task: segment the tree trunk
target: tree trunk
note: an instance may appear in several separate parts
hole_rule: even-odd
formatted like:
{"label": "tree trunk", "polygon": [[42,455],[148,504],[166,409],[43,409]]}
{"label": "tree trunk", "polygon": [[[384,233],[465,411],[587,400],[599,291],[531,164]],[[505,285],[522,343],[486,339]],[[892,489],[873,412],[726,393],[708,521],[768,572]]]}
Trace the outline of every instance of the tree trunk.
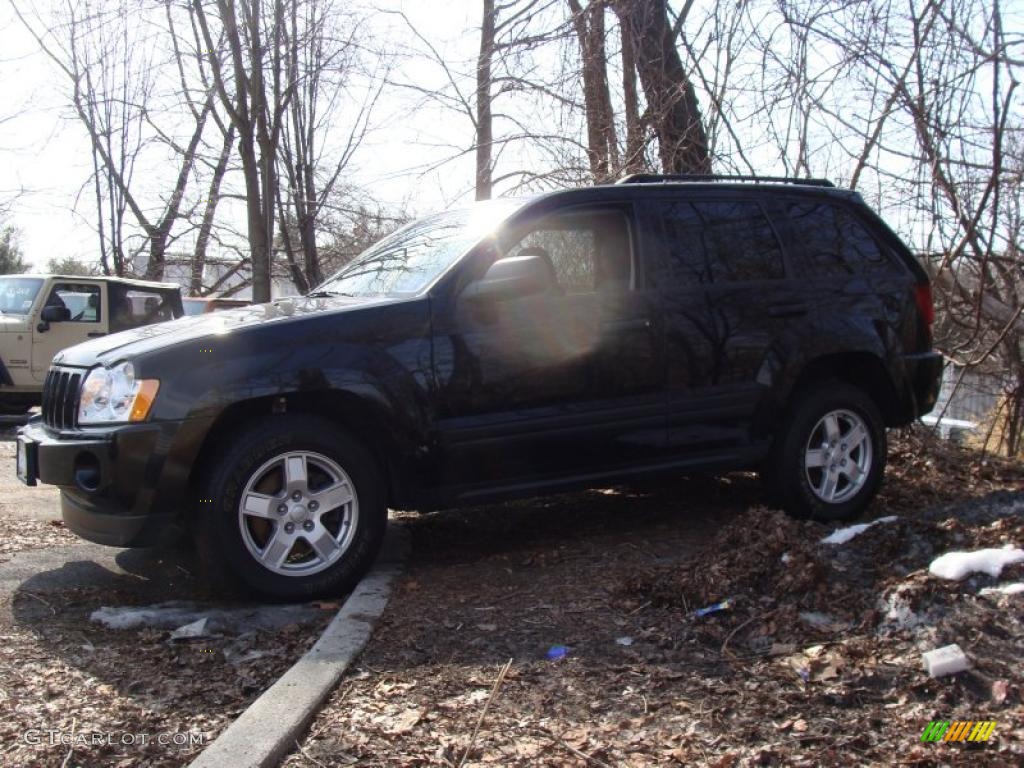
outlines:
{"label": "tree trunk", "polygon": [[278,224],[282,249],[285,255],[290,275],[293,282],[300,294],[304,295],[310,292],[311,287],[307,278],[295,255],[295,248],[290,230],[286,207],[279,191],[276,199],[278,215]]}
{"label": "tree trunk", "polygon": [[483,0],[483,13],[481,29],[481,39],[476,72],[476,200],[489,200],[492,196],[492,173],[493,169],[492,146],[493,140],[491,78],[491,67],[494,50],[495,32],[495,17],[494,0]]}
{"label": "tree trunk", "polygon": [[614,9],[619,18],[623,37],[629,37],[635,54],[635,63],[646,100],[649,119],[658,137],[659,151],[663,172],[705,174],[712,172],[707,138],[694,89],[675,46],[673,31],[669,24],[665,0],[615,0]]}
{"label": "tree trunk", "polygon": [[617,173],[619,162],[617,139],[608,84],[605,46],[604,3],[600,0],[591,0],[585,10],[578,0],[568,0],[573,23],[581,53],[581,68],[588,137],[588,154],[591,173],[596,184],[607,181]]}
{"label": "tree trunk", "polygon": [[[220,58],[208,22],[207,13],[201,0],[191,0],[216,90],[223,106],[239,135],[239,150],[246,190],[247,227],[252,275],[252,290],[254,303],[268,302],[271,297],[271,270],[273,235],[275,227],[275,167],[281,116],[286,107],[292,90],[280,91],[281,42],[284,8],[282,2],[275,3],[269,29],[265,31],[261,24],[263,7],[255,3],[241,3],[244,31],[239,25],[234,2],[218,0],[216,8],[229,53],[234,93],[229,93],[223,69],[227,66]],[[268,99],[265,71],[268,55],[273,99]]]}
{"label": "tree trunk", "polygon": [[637,83],[635,44],[632,35],[621,34],[624,108],[626,131],[626,142],[624,162],[624,169],[627,174],[645,171],[646,164],[644,154],[644,131],[640,116]]}
{"label": "tree trunk", "polygon": [[193,255],[190,282],[190,295],[202,295],[203,289],[203,276],[206,260],[206,253],[213,225],[219,197],[220,188],[227,169],[227,164],[233,147],[235,130],[232,124],[225,133],[221,151],[208,188],[206,200]]}

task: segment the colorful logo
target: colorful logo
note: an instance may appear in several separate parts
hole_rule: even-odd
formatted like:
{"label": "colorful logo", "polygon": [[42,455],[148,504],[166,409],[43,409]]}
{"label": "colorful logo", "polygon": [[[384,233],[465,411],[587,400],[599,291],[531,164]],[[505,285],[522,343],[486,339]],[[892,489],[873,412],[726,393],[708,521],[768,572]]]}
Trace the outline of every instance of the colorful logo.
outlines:
{"label": "colorful logo", "polygon": [[931,721],[925,728],[920,741],[927,742],[936,742],[940,741],[953,742],[971,741],[978,742],[987,741],[991,735],[996,725],[996,721]]}

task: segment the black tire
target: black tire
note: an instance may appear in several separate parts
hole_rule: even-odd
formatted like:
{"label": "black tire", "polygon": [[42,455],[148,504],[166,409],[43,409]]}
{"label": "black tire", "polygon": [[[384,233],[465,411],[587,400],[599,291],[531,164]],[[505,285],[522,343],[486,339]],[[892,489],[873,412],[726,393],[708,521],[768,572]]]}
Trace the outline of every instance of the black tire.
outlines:
{"label": "black tire", "polygon": [[[887,447],[885,427],[879,409],[872,399],[860,389],[841,381],[824,381],[804,388],[794,393],[793,403],[780,426],[764,471],[764,478],[771,501],[796,517],[830,521],[852,520],[863,512],[876,494],[884,477]],[[823,435],[820,424],[828,413],[847,412],[859,417],[868,434],[870,445],[870,464],[858,489],[854,487],[857,482],[839,474],[838,502],[829,502],[823,499],[811,484],[813,476],[821,492],[826,488],[822,474],[827,468],[808,468],[809,452],[818,448],[809,444],[813,436],[817,442]],[[845,491],[849,497],[842,498],[840,494]],[[846,459],[853,463],[854,455]],[[832,456],[823,452],[821,456]]]}
{"label": "black tire", "polygon": [[[208,578],[226,577],[263,596],[288,601],[298,601],[341,594],[352,589],[369,568],[381,546],[387,522],[384,486],[380,472],[369,451],[342,429],[322,419],[303,414],[270,416],[258,424],[238,431],[220,445],[217,458],[199,485],[194,524],[199,554]],[[239,511],[242,493],[260,468],[289,452],[302,452],[326,458],[341,467],[350,481],[357,511],[351,523],[354,530],[346,534],[347,545],[334,563],[317,573],[284,575],[265,567],[249,549]],[[280,521],[263,523],[275,532],[287,517]],[[309,556],[318,557],[311,546],[303,540]],[[286,565],[295,554],[288,554]]]}

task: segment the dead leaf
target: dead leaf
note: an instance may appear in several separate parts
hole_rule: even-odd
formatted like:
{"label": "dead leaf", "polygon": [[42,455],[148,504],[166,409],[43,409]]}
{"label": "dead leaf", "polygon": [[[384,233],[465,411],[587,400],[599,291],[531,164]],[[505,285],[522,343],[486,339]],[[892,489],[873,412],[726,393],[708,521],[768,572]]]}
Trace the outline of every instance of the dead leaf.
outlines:
{"label": "dead leaf", "polygon": [[1002,704],[1006,700],[1008,693],[1009,685],[1007,680],[1000,679],[993,682],[991,688],[991,692],[990,694],[993,701],[998,704]]}
{"label": "dead leaf", "polygon": [[391,720],[390,727],[384,729],[391,734],[399,734],[407,732],[411,730],[419,723],[422,718],[422,710],[411,708],[405,710]]}

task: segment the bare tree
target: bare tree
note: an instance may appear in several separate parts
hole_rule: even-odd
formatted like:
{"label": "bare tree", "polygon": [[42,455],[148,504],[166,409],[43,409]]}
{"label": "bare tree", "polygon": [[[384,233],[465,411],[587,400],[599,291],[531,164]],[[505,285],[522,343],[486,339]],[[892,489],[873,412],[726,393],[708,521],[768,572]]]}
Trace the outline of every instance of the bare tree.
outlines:
{"label": "bare tree", "polygon": [[[620,21],[622,38],[628,39],[629,56],[633,58],[646,99],[648,117],[658,138],[659,151],[663,172],[709,174],[711,167],[707,137],[693,84],[684,67],[675,41],[679,31],[669,24],[666,0],[614,0],[613,7]],[[679,15],[685,22],[686,10]]]}
{"label": "bare tree", "polygon": [[[246,195],[247,227],[253,283],[253,301],[268,302],[271,297],[271,252],[274,239],[277,186],[276,164],[286,112],[296,87],[286,79],[286,47],[288,19],[284,0],[220,0],[205,3],[201,0],[191,0],[216,90],[223,108],[236,132]],[[225,42],[223,52],[217,42],[222,38]]]}
{"label": "bare tree", "polygon": [[988,379],[999,406],[987,442],[1015,455],[1024,445],[1024,294],[1019,287],[1022,268],[1020,198],[1023,169],[1020,83],[1024,40],[1005,31],[1000,0],[910,0],[902,4],[865,0],[852,3],[791,0],[759,4],[747,20],[749,62],[758,61],[758,87],[747,94],[731,94],[726,109],[749,114],[745,142],[772,148],[787,173],[839,176],[886,212],[919,251],[935,285],[938,314],[934,342],[960,370],[957,381]]}
{"label": "bare tree", "polygon": [[[576,0],[567,0],[572,17],[572,22],[580,49],[590,168],[594,180],[600,183],[616,176],[620,165],[617,134],[611,100],[607,70],[605,17],[605,0],[591,0],[585,8]],[[635,114],[636,104],[634,91],[633,111],[630,115],[631,119]],[[635,146],[627,147],[627,153],[636,150]],[[631,127],[638,128],[634,122]]]}
{"label": "bare tree", "polygon": [[490,199],[492,195],[493,179],[493,160],[492,155],[493,145],[492,89],[492,59],[495,48],[495,13],[494,0],[483,0],[483,9],[480,42],[476,71],[476,173],[475,194],[477,200]]}
{"label": "bare tree", "polygon": [[362,65],[361,57],[370,52],[370,37],[363,19],[328,0],[307,0],[290,4],[286,43],[287,50],[286,77],[295,86],[285,117],[278,154],[286,186],[280,184],[277,197],[279,233],[294,284],[304,293],[324,279],[317,239],[318,223],[324,206],[369,131],[373,109],[381,94],[386,72],[386,56],[373,51],[369,82],[364,88],[353,88],[357,69]]}
{"label": "bare tree", "polygon": [[[75,3],[69,2],[62,20],[45,27],[37,20],[33,22],[13,0],[11,4],[20,22],[69,81],[71,107],[90,138],[100,258],[105,272],[121,275],[132,268],[124,220],[128,212],[147,239],[141,249],[148,253],[144,275],[157,280],[163,277],[165,256],[175,223],[181,218],[182,203],[212,103],[212,94],[207,96],[184,146],[175,146],[181,159],[175,177],[154,218],[150,206],[139,199],[133,180],[136,160],[148,140],[143,134],[143,125],[152,125],[149,115],[152,86],[151,48],[128,19],[114,9],[91,9],[81,12]],[[156,139],[173,143],[166,134]]]}

